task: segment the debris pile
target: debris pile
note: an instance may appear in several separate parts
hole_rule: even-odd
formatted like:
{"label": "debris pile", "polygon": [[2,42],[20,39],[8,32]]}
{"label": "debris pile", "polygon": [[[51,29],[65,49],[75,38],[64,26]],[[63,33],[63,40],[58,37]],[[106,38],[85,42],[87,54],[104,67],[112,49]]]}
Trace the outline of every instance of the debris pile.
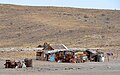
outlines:
{"label": "debris pile", "polygon": [[76,63],[82,63],[90,61],[91,62],[104,62],[104,53],[102,52],[98,52],[100,51],[90,49],[82,50],[75,48],[68,48],[63,44],[52,45],[45,43],[44,42],[43,49],[44,50],[37,51],[36,54],[36,59],[39,60],[46,61],[57,62],[61,62]]}
{"label": "debris pile", "polygon": [[4,64],[5,66],[5,68],[21,68],[32,67],[32,59],[25,58],[24,60],[6,60],[6,63]]}

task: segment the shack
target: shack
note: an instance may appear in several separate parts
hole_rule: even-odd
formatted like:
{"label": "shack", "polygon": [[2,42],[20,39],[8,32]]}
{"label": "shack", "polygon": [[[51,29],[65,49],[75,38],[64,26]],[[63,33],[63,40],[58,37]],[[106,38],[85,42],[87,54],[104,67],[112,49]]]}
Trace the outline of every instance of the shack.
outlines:
{"label": "shack", "polygon": [[43,47],[42,45],[43,49],[42,50],[38,50],[36,53],[36,60],[48,61],[49,59],[50,54],[52,54],[58,52],[62,50],[67,50],[67,47],[63,44],[52,44],[44,43]]}

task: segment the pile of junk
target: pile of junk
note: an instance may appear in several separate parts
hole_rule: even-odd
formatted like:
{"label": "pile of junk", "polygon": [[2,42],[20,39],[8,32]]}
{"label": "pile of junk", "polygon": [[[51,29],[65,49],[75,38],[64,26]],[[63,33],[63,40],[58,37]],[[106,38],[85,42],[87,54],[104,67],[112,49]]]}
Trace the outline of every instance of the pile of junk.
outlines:
{"label": "pile of junk", "polygon": [[47,47],[42,49],[44,50],[40,50],[36,52],[36,60],[48,61],[55,62],[62,62],[73,63],[77,63],[92,62],[104,62],[104,52],[98,51],[99,50],[94,50],[90,49],[82,50],[76,48],[72,49],[74,48],[67,48],[66,46],[62,44],[63,45],[58,45],[60,46],[56,45],[56,46],[51,45],[45,46]]}
{"label": "pile of junk", "polygon": [[20,60],[6,60],[6,63],[4,64],[5,66],[5,68],[23,68],[32,67],[32,59],[24,58],[26,59]]}
{"label": "pile of junk", "polygon": [[103,52],[98,52],[91,50],[86,50],[84,51],[80,50],[82,51],[78,50],[80,51],[75,50],[71,51],[66,51],[65,49],[65,51],[51,52],[46,53],[48,57],[47,56],[48,59],[46,60],[53,62],[61,62],[76,63],[80,63],[89,62],[87,61],[92,62],[104,62],[104,56]]}

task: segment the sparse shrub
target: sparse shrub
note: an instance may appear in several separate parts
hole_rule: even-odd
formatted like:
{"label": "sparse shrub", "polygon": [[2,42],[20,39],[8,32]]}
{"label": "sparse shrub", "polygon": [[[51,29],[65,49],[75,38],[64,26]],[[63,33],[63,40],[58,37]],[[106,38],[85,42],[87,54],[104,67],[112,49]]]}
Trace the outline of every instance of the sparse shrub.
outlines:
{"label": "sparse shrub", "polygon": [[22,49],[19,51],[24,51]]}
{"label": "sparse shrub", "polygon": [[16,35],[19,37],[22,35],[19,33]]}
{"label": "sparse shrub", "polygon": [[64,13],[63,15],[71,16],[73,15],[69,13]]}
{"label": "sparse shrub", "polygon": [[84,22],[87,22],[87,20],[84,20]]}
{"label": "sparse shrub", "polygon": [[110,22],[104,22],[108,24]]}
{"label": "sparse shrub", "polygon": [[84,17],[85,18],[89,18],[86,14]]}
{"label": "sparse shrub", "polygon": [[110,20],[110,18],[106,18],[106,20]]}
{"label": "sparse shrub", "polygon": [[21,27],[17,28],[20,29],[21,29]]}
{"label": "sparse shrub", "polygon": [[28,9],[25,10],[28,11]]}
{"label": "sparse shrub", "polygon": [[61,33],[61,30],[59,30],[59,33]]}
{"label": "sparse shrub", "polygon": [[11,23],[10,21],[10,25],[13,25],[12,21]]}
{"label": "sparse shrub", "polygon": [[101,16],[105,16],[105,14],[101,14]]}
{"label": "sparse shrub", "polygon": [[69,30],[69,32],[73,32],[73,30]]}
{"label": "sparse shrub", "polygon": [[108,27],[108,29],[111,29],[111,27]]}
{"label": "sparse shrub", "polygon": [[92,21],[91,23],[93,23]]}
{"label": "sparse shrub", "polygon": [[38,45],[37,47],[44,47],[42,45]]}
{"label": "sparse shrub", "polygon": [[41,11],[43,9],[38,9],[38,11]]}
{"label": "sparse shrub", "polygon": [[1,53],[4,53],[4,51],[1,51]]}
{"label": "sparse shrub", "polygon": [[106,37],[102,35],[101,38],[102,38]]}

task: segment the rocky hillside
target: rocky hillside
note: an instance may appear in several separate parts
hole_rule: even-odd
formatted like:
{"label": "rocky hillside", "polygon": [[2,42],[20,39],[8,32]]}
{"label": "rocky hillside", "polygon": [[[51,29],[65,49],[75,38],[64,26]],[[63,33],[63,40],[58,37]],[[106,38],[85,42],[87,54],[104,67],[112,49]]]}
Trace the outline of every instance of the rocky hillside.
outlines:
{"label": "rocky hillside", "polygon": [[120,11],[118,10],[108,10],[88,9],[73,8],[53,7],[41,7],[35,6],[37,7],[31,6],[23,6],[0,4],[0,47],[35,47],[40,44],[44,44],[42,43],[47,42],[54,44],[55,43],[62,43],[68,46],[69,47],[120,47]]}

